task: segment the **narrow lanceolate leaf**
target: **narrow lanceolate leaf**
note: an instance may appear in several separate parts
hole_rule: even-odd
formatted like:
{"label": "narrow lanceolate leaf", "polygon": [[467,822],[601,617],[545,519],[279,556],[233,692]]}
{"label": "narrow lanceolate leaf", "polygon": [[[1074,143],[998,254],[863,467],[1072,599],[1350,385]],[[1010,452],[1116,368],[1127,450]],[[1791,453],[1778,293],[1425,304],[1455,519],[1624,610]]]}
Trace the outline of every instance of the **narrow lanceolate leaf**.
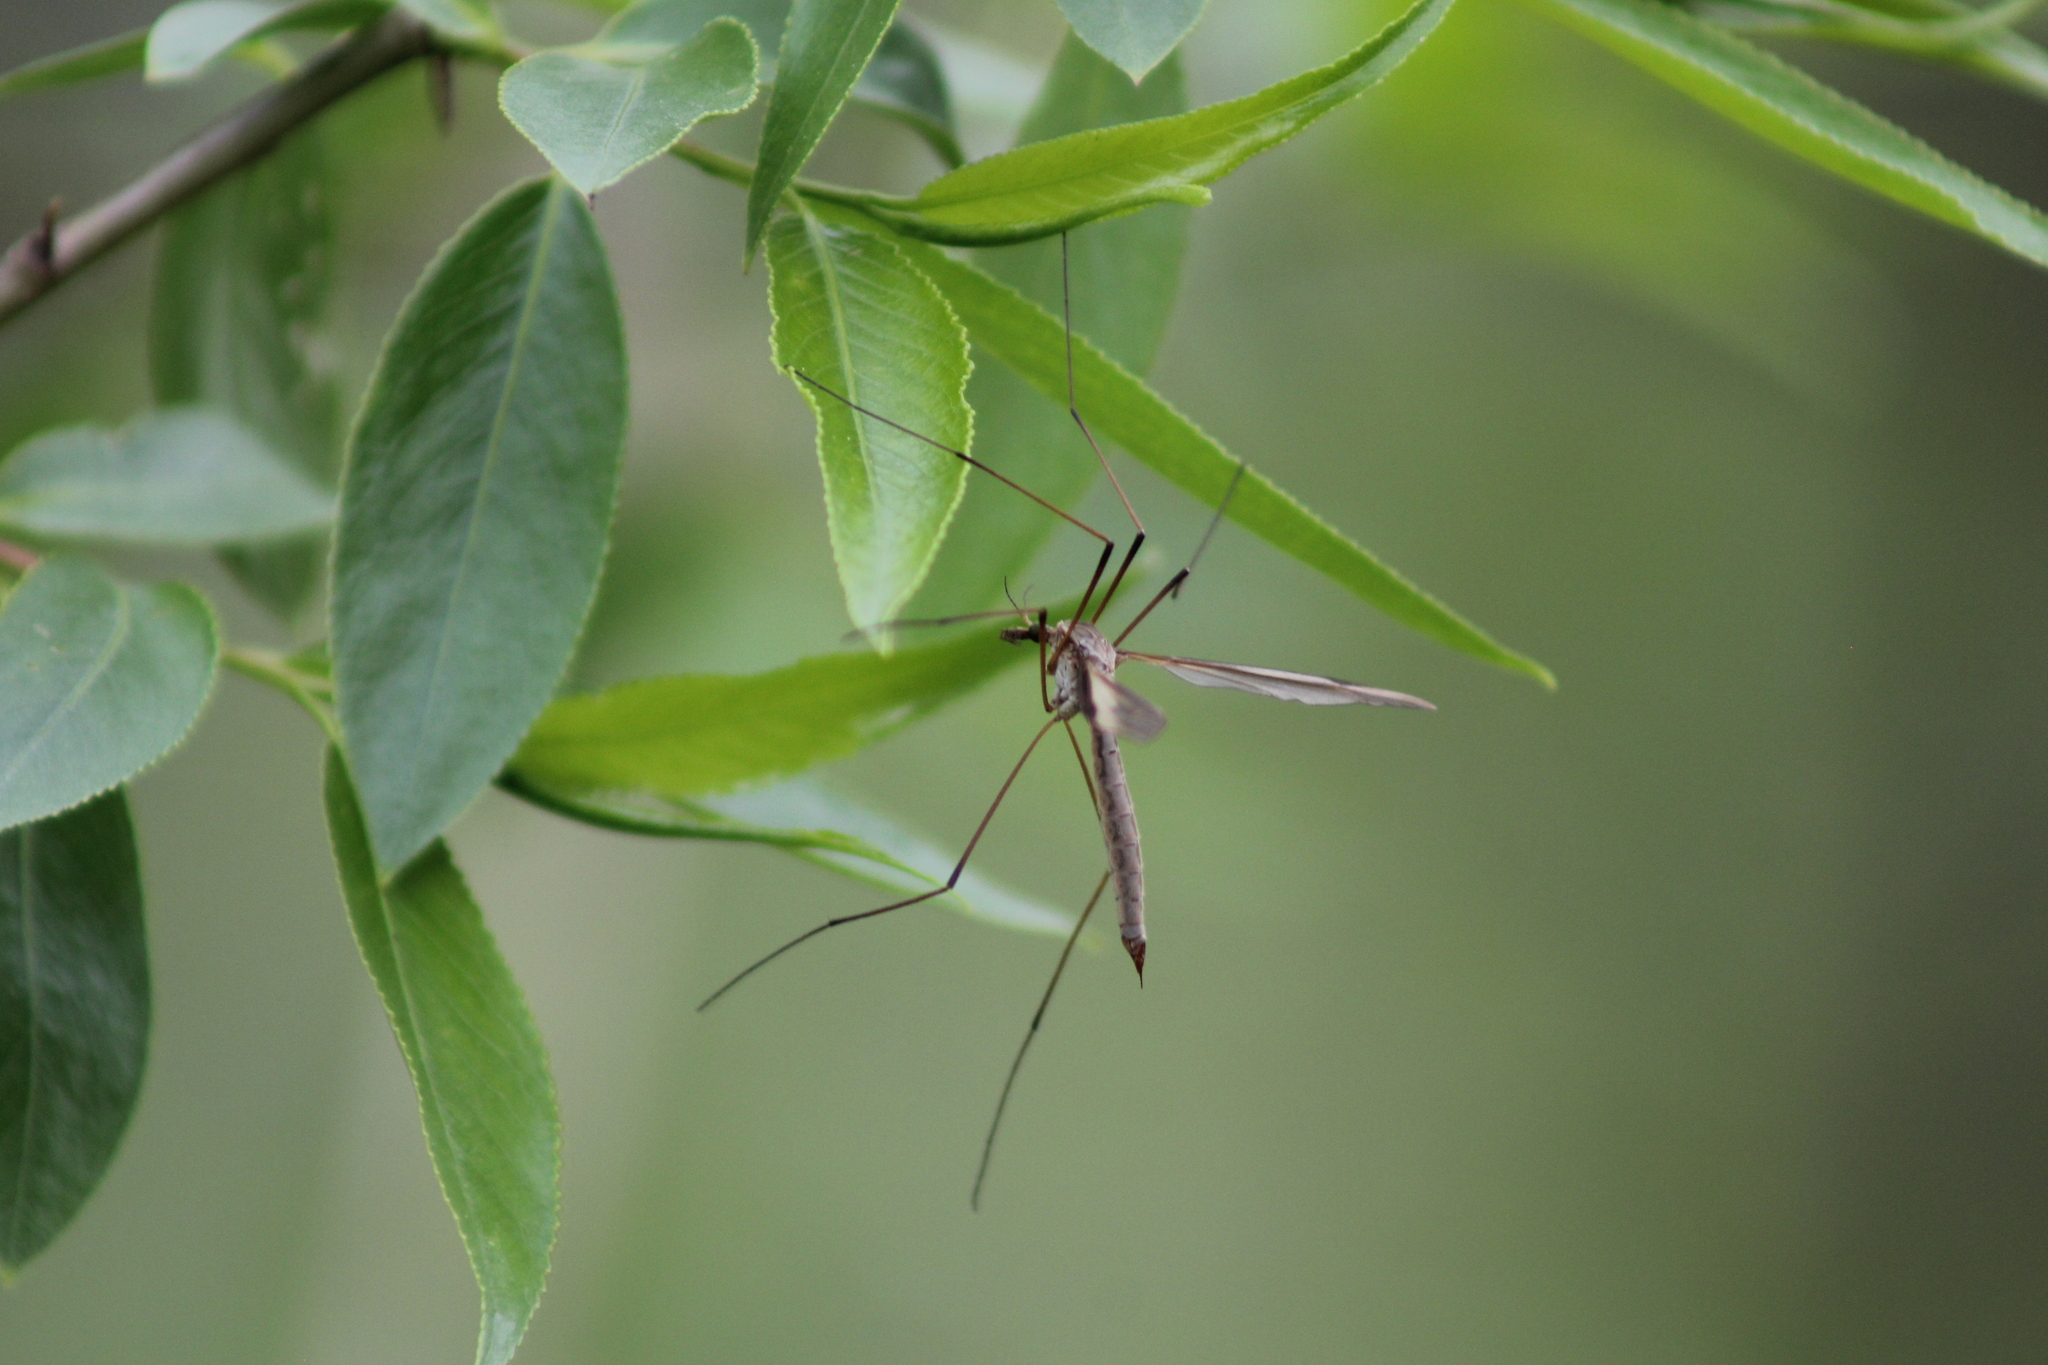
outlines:
{"label": "narrow lanceolate leaf", "polygon": [[512,66],[500,81],[500,104],[507,116],[574,187],[593,195],[667,149],[703,116],[736,112],[753,102],[758,54],[745,24],[719,18],[685,41],[663,46],[613,41],[603,32],[589,44],[538,53]]}
{"label": "narrow lanceolate leaf", "polygon": [[2048,216],[1955,164],[1895,125],[1739,37],[1658,0],[1537,0],[1539,8],[1742,126],[1819,167],[1940,220],[1975,233],[2037,264],[2048,265]]}
{"label": "narrow lanceolate leaf", "polygon": [[[332,487],[337,470],[335,388],[323,359],[333,246],[332,194],[319,128],[301,130],[262,159],[220,183],[167,218],[161,239],[150,329],[151,370],[156,399],[163,405],[204,403],[227,411],[323,491]],[[262,603],[288,620],[305,607],[327,566],[326,537],[314,533],[287,541],[225,549],[220,557],[238,581]]]}
{"label": "narrow lanceolate leaf", "polygon": [[[1177,290],[1193,210],[1166,203],[1084,228],[1069,238],[1073,328],[1131,372],[1147,373],[1160,346]],[[976,368],[968,392],[977,420],[977,457],[1058,506],[1072,507],[1097,476],[1099,465],[1064,406],[1037,392],[1005,366]],[[1056,523],[1040,507],[983,475],[969,473],[963,499],[939,556],[908,614],[942,616],[998,604],[1004,583],[1023,572]],[[1140,86],[1069,32],[1019,133],[1020,145],[1088,129],[1171,115],[1187,108],[1180,58],[1171,53]],[[1061,242],[1049,240],[984,250],[975,259],[986,271],[1051,310],[1061,309]]]}
{"label": "narrow lanceolate leaf", "polygon": [[355,938],[386,1008],[416,1089],[432,1162],[469,1255],[484,1300],[477,1365],[500,1365],[512,1357],[540,1297],[558,1221],[559,1118],[555,1093],[540,1033],[458,869],[438,839],[383,885],[345,760],[330,748],[326,768],[326,805],[335,859]]}
{"label": "narrow lanceolate leaf", "polygon": [[870,210],[912,236],[959,245],[993,245],[1051,235],[1093,220],[1159,202],[1205,203],[1209,185],[1257,154],[1288,139],[1331,110],[1363,92],[1398,66],[1435,29],[1452,0],[1419,0],[1414,6],[1346,57],[1243,98],[1160,119],[1087,131],[1021,147],[971,164],[933,180],[911,199],[876,199]]}
{"label": "narrow lanceolate leaf", "polygon": [[262,441],[224,414],[208,409],[174,409],[148,414],[117,432],[86,424],[38,434],[0,461],[0,527],[53,538],[77,537],[162,545],[202,545],[263,540],[323,526],[333,517],[334,499],[280,459]]}
{"label": "narrow lanceolate leaf", "polygon": [[779,50],[775,86],[768,103],[755,175],[748,192],[745,257],[751,263],[776,207],[851,92],[894,17],[899,0],[798,0],[792,5]]}
{"label": "narrow lanceolate leaf", "polygon": [[116,583],[88,559],[59,554],[45,559],[19,582],[0,610],[0,830],[62,812],[126,780],[173,748],[189,730],[210,691],[218,645],[214,617],[202,597],[182,585],[132,587]]}
{"label": "narrow lanceolate leaf", "polygon": [[873,57],[851,94],[853,101],[897,120],[922,136],[948,166],[957,167],[965,161],[953,118],[950,96],[942,64],[931,44],[909,23],[900,18],[888,27]]}
{"label": "narrow lanceolate leaf", "polygon": [[1173,50],[1197,22],[1207,0],[1058,0],[1074,32],[1094,50],[1123,70],[1134,81],[1140,81]]}
{"label": "narrow lanceolate leaf", "polygon": [[627,384],[621,322],[603,247],[582,196],[558,179],[516,186],[475,217],[430,265],[387,342],[353,438],[338,532],[332,638],[338,709],[378,861],[387,871],[403,866],[461,812],[512,752],[560,679],[592,599],[607,539],[623,441]]}
{"label": "narrow lanceolate leaf", "polygon": [[242,42],[279,32],[313,27],[345,27],[377,17],[388,7],[373,0],[185,0],[162,13],[149,30],[145,61],[146,78],[152,82],[186,78],[197,74],[218,57]]}
{"label": "narrow lanceolate leaf", "polygon": [[[771,847],[895,894],[914,894],[942,884],[958,857],[875,811],[805,779],[727,796],[680,801],[633,793],[611,792],[569,796],[552,793],[515,777],[506,779],[506,789],[546,809],[602,828],[657,837],[756,843]],[[1055,935],[1070,931],[1073,917],[969,870],[940,902],[978,920],[1006,928]]]}
{"label": "narrow lanceolate leaf", "polygon": [[0,75],[0,98],[83,82],[139,68],[143,63],[148,30],[139,29],[87,44],[26,63]]}
{"label": "narrow lanceolate leaf", "polygon": [[0,832],[0,1281],[44,1249],[71,1220],[108,1168],[139,1095],[148,1044],[150,992],[139,869],[125,795],[117,790],[61,815]]}
{"label": "narrow lanceolate leaf", "polygon": [[[973,421],[964,396],[969,367],[965,335],[936,289],[885,235],[822,221],[807,212],[778,219],[769,242],[776,364],[791,372],[815,413],[832,543],[851,619],[863,628],[895,616],[931,566],[960,493],[967,465],[931,443],[966,451]],[[852,403],[879,417],[854,411]]]}
{"label": "narrow lanceolate leaf", "polygon": [[1000,640],[997,623],[943,643],[900,650],[888,656],[859,652],[825,655],[758,675],[682,675],[633,681],[595,694],[559,699],[538,721],[508,768],[514,781],[554,794],[576,797],[604,793],[633,793],[686,802],[783,779],[822,763],[845,757],[977,687],[1005,667],[1036,658],[1034,650]]}
{"label": "narrow lanceolate leaf", "polygon": [[[1541,665],[1502,646],[1425,593],[1301,505],[1257,471],[1247,469],[1228,510],[1229,518],[1346,588],[1398,622],[1464,652],[1554,686],[1552,675]],[[1073,344],[1078,403],[1096,430],[1208,505],[1218,505],[1238,469],[1238,460],[1147,386],[1079,336]],[[974,340],[1045,393],[1064,398],[1067,380],[1065,342],[1060,320],[983,272],[928,247],[910,246],[909,252],[944,292]]]}

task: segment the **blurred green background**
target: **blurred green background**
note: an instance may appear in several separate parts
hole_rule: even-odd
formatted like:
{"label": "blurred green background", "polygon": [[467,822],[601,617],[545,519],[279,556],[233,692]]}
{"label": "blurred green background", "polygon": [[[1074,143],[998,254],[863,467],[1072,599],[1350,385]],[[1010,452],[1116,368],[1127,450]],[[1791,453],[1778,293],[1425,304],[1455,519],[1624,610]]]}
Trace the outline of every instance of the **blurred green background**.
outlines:
{"label": "blurred green background", "polygon": [[[1130,762],[1149,852],[1153,954],[1142,994],[1117,951],[1079,959],[1021,1084],[981,1215],[966,1205],[983,1124],[1057,945],[916,911],[809,947],[705,1017],[690,1005],[765,947],[869,894],[765,849],[658,844],[581,829],[492,795],[455,831],[455,845],[546,1032],[565,1105],[564,1223],[551,1286],[520,1360],[562,1362],[2009,1362],[2048,1355],[2048,534],[2048,276],[1790,162],[1515,5],[1473,0],[1385,87],[1226,181],[1204,212],[1157,384],[1232,448],[1563,681],[1554,697],[1404,633],[1254,540],[1226,530],[1185,599],[1146,628],[1150,647],[1331,672],[1432,697],[1438,715],[1316,711],[1144,678],[1173,727]],[[158,992],[153,1068],[125,1150],[81,1220],[0,1299],[0,1364],[467,1361],[476,1295],[427,1161],[406,1076],[343,924],[318,811],[315,731],[275,697],[227,677],[195,739],[137,787]],[[599,201],[628,308],[636,386],[628,500],[579,683],[681,669],[760,669],[833,647],[842,628],[804,406],[768,362],[761,275],[738,274],[740,194],[680,166],[653,165]],[[417,71],[391,78],[334,119],[347,186],[336,360],[353,385],[426,256],[490,191],[540,164],[494,112],[488,76],[466,69],[454,134],[432,132]],[[232,74],[174,91],[121,82],[0,104],[0,221],[11,238],[53,193],[81,205],[117,186],[256,79]],[[56,420],[121,419],[145,403],[146,246],[134,245],[0,334],[0,443]],[[842,781],[949,844],[964,837],[1037,712],[1023,671],[847,766]],[[2015,96],[1866,54],[1800,57],[2009,189],[2048,203],[2048,112]],[[1216,0],[1188,55],[1198,102],[1241,93],[1343,50],[1381,16],[1335,0]],[[1073,771],[1056,757],[1026,775],[977,864],[1047,898],[1076,905],[1101,859]],[[0,0],[0,67],[149,19],[151,2]],[[910,185],[932,168],[901,130],[856,116],[826,147],[826,173]],[[1051,3],[913,4],[1042,65],[1059,37]],[[1130,482],[1169,555],[1186,554],[1203,514],[1142,470]],[[207,582],[246,639],[269,629],[197,558],[144,565]],[[1059,541],[1033,581],[1060,592],[1082,554]]]}

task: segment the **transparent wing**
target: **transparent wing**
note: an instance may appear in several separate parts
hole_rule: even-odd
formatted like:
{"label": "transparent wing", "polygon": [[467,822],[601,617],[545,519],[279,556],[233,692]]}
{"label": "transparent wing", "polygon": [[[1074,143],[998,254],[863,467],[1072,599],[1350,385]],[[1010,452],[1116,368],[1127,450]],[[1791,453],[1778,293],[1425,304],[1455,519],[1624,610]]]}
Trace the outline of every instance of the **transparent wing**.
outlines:
{"label": "transparent wing", "polygon": [[1362,704],[1433,710],[1435,705],[1417,697],[1321,676],[1261,667],[1121,651],[1120,659],[1141,661],[1163,667],[1181,679],[1198,686],[1229,688],[1277,699],[1312,705]]}
{"label": "transparent wing", "polygon": [[1093,667],[1085,668],[1088,687],[1084,714],[1090,725],[1109,734],[1142,742],[1154,739],[1166,726],[1166,717],[1158,708]]}

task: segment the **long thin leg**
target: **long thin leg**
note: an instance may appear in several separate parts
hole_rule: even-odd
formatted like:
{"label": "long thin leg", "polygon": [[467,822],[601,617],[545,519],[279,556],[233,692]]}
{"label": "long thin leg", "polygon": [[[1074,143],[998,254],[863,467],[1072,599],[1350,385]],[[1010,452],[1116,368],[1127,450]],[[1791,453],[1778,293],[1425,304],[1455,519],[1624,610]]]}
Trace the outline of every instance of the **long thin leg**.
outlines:
{"label": "long thin leg", "polygon": [[1106,870],[1063,948],[1051,978],[1032,1017],[1026,1034],[1014,1058],[1002,1088],[992,1121],[987,1132],[970,1199],[971,1209],[978,1211],[980,1198],[992,1157],[994,1144],[1014,1085],[1029,1049],[1040,1029],[1051,999],[1081,933],[1109,883],[1112,874]]}
{"label": "long thin leg", "polygon": [[928,900],[951,891],[956,885],[977,845],[989,826],[998,808],[1038,745],[1059,719],[1054,717],[1041,726],[1007,777],[974,832],[960,858],[943,884],[924,893],[874,909],[831,919],[788,941],[738,973],[704,1000],[697,1008],[699,1012],[708,1008],[753,973],[795,947],[834,927],[871,918]]}
{"label": "long thin leg", "polygon": [[1239,486],[1247,467],[1245,462],[1241,461],[1209,525],[1190,560],[1131,621],[1111,644],[1118,647],[1156,607],[1169,596],[1177,598],[1181,587],[1193,571],[1218,527]]}
{"label": "long thin leg", "polygon": [[[1134,526],[1136,535],[1093,617],[1087,618],[1088,604],[1097,582],[1093,579],[1074,618],[1099,622],[1117,591],[1146,537],[1145,528],[1096,438],[1079,410],[1074,359],[1074,337],[1071,314],[1070,250],[1068,236],[1061,233],[1061,260],[1064,332],[1069,412],[1097,458]],[[1098,565],[1097,580],[1102,571]]]}

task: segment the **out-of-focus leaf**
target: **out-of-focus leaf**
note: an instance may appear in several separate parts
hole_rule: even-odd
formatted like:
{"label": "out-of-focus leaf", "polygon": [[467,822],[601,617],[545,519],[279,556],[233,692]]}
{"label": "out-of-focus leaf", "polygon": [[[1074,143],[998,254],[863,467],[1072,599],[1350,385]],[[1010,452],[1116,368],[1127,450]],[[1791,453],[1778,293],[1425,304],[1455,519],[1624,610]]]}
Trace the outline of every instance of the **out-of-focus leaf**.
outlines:
{"label": "out-of-focus leaf", "polygon": [[954,123],[945,74],[937,53],[917,30],[900,18],[888,27],[873,57],[852,92],[852,100],[898,120],[919,134],[950,167],[959,167],[965,160]]}
{"label": "out-of-focus leaf", "polygon": [[1036,657],[1034,650],[1002,641],[992,626],[940,644],[903,649],[886,656],[861,651],[821,656],[758,675],[683,675],[636,680],[590,695],[562,698],[547,708],[509,765],[513,779],[553,795],[580,798],[591,794],[632,793],[688,802],[778,780],[853,753],[977,687],[1005,667]]}
{"label": "out-of-focus leaf", "polygon": [[[1192,210],[1170,203],[1086,227],[1070,237],[1073,326],[1133,374],[1145,375],[1158,351],[1177,289]],[[1097,475],[1098,464],[1062,402],[1050,402],[1003,365],[980,365],[972,376],[967,396],[977,417],[977,457],[1059,507],[1073,507]],[[1004,584],[1023,571],[1056,523],[1043,509],[985,476],[971,472],[939,556],[909,612],[915,616],[945,616],[994,604]],[[1187,107],[1180,58],[1171,53],[1140,87],[1070,32],[1019,132],[1020,144],[1044,140],[1089,128],[1171,115]],[[1061,308],[1061,243],[1042,241],[983,251],[975,259],[985,270],[1051,310]]]}
{"label": "out-of-focus leaf", "polygon": [[623,441],[627,384],[621,320],[602,244],[582,195],[557,179],[515,186],[468,223],[430,266],[388,339],[353,437],[338,533],[332,639],[339,716],[381,867],[402,867],[460,813],[502,765],[553,693],[593,597],[609,529]]}
{"label": "out-of-focus leaf", "polygon": [[[331,188],[319,128],[303,129],[264,157],[176,211],[164,222],[149,333],[152,377],[158,404],[206,403],[230,413],[323,490],[332,487],[337,472],[334,386],[321,355],[332,269],[333,223]],[[279,543],[225,549],[220,557],[239,582],[270,609],[289,620],[306,606],[327,566],[326,536],[310,535]]]}
{"label": "out-of-focus leaf", "polygon": [[0,1279],[9,1276],[45,1248],[75,1215],[110,1165],[139,1093],[149,1043],[150,987],[139,868],[125,794],[118,789],[62,814],[0,832]]}
{"label": "out-of-focus leaf", "polygon": [[[1326,523],[1256,471],[1247,469],[1228,508],[1229,518],[1349,590],[1396,621],[1463,652],[1555,686],[1545,667],[1500,645]],[[1209,506],[1219,504],[1239,468],[1239,461],[1148,387],[1081,337],[1072,344],[1078,400],[1094,428]],[[905,249],[939,286],[975,341],[1049,395],[1065,397],[1067,378],[1065,341],[1060,321],[1021,295],[968,264],[954,261],[935,249],[913,244]]]}
{"label": "out-of-focus leaf", "polygon": [[190,729],[210,691],[218,645],[213,615],[202,597],[182,585],[131,587],[116,583],[87,558],[59,554],[44,559],[20,581],[0,608],[0,830],[69,809],[130,778],[174,747]]}
{"label": "out-of-focus leaf", "polygon": [[2035,263],[2048,266],[2048,216],[1960,167],[1894,124],[1739,37],[1658,0],[1532,0],[1539,8],[1738,124],[1827,171],[1949,224],[1971,231]]}
{"label": "out-of-focus leaf", "polygon": [[[875,811],[806,779],[752,791],[685,802],[635,793],[593,793],[560,797],[514,776],[505,782],[508,790],[544,808],[607,829],[659,837],[757,843],[773,847],[894,894],[915,894],[943,883],[958,858]],[[1072,917],[969,870],[940,902],[978,920],[1020,931],[1059,935],[1072,929]]]}
{"label": "out-of-focus leaf", "polygon": [[542,1039],[528,1008],[445,844],[436,839],[386,884],[381,883],[361,809],[342,755],[330,748],[326,765],[326,803],[332,846],[355,939],[383,1001],[414,1082],[432,1161],[469,1255],[484,1300],[476,1363],[498,1365],[511,1359],[541,1295],[558,1221],[559,1113]]}
{"label": "out-of-focus leaf", "polygon": [[398,6],[412,13],[440,33],[459,39],[480,39],[494,37],[500,28],[487,0],[397,0]]}
{"label": "out-of-focus leaf", "polygon": [[[826,223],[807,211],[779,218],[768,237],[776,364],[816,382],[795,381],[815,413],[832,543],[851,619],[863,629],[891,617],[916,588],[930,566],[961,493],[967,465],[931,442],[964,452],[972,435],[972,417],[964,396],[969,370],[966,337],[937,290],[883,233]],[[819,390],[817,384],[888,421],[878,420]],[[889,422],[929,438],[920,441]]]}
{"label": "out-of-focus leaf", "polygon": [[512,66],[500,80],[500,102],[505,113],[574,187],[594,195],[668,148],[702,117],[739,111],[753,101],[758,53],[748,29],[736,20],[719,18],[685,41],[664,47],[615,40],[605,31],[589,44],[537,53]]}
{"label": "out-of-focus leaf", "polygon": [[146,80],[157,82],[193,77],[219,56],[243,42],[274,33],[307,28],[344,28],[377,17],[389,7],[374,0],[185,0],[162,13],[148,31],[145,64]]}
{"label": "out-of-focus leaf", "polygon": [[1399,65],[1436,27],[1452,0],[1420,1],[1346,57],[1243,98],[1160,119],[1086,131],[1028,145],[971,164],[929,182],[916,196],[905,199],[874,197],[868,210],[911,236],[957,245],[995,245],[1041,237],[1157,202],[1207,203],[1207,186],[1255,155],[1288,139],[1331,110],[1363,92]]}
{"label": "out-of-focus leaf", "polygon": [[768,229],[775,207],[801,170],[856,83],[895,16],[898,0],[798,0],[792,5],[779,48],[774,88],[768,102],[756,170],[748,195],[745,258],[750,263]]}
{"label": "out-of-focus leaf", "polygon": [[78,83],[139,68],[143,65],[148,29],[138,29],[34,60],[0,75],[0,98]]}
{"label": "out-of-focus leaf", "polygon": [[33,437],[0,462],[0,525],[42,537],[104,539],[144,544],[196,546],[267,539],[322,526],[334,516],[334,499],[273,455],[267,446],[235,421],[210,409],[173,409],[144,415],[118,432],[87,424],[57,429]]}
{"label": "out-of-focus leaf", "polygon": [[1076,35],[1127,74],[1132,81],[1141,81],[1179,44],[1199,19],[1207,0],[1059,0],[1060,7]]}

